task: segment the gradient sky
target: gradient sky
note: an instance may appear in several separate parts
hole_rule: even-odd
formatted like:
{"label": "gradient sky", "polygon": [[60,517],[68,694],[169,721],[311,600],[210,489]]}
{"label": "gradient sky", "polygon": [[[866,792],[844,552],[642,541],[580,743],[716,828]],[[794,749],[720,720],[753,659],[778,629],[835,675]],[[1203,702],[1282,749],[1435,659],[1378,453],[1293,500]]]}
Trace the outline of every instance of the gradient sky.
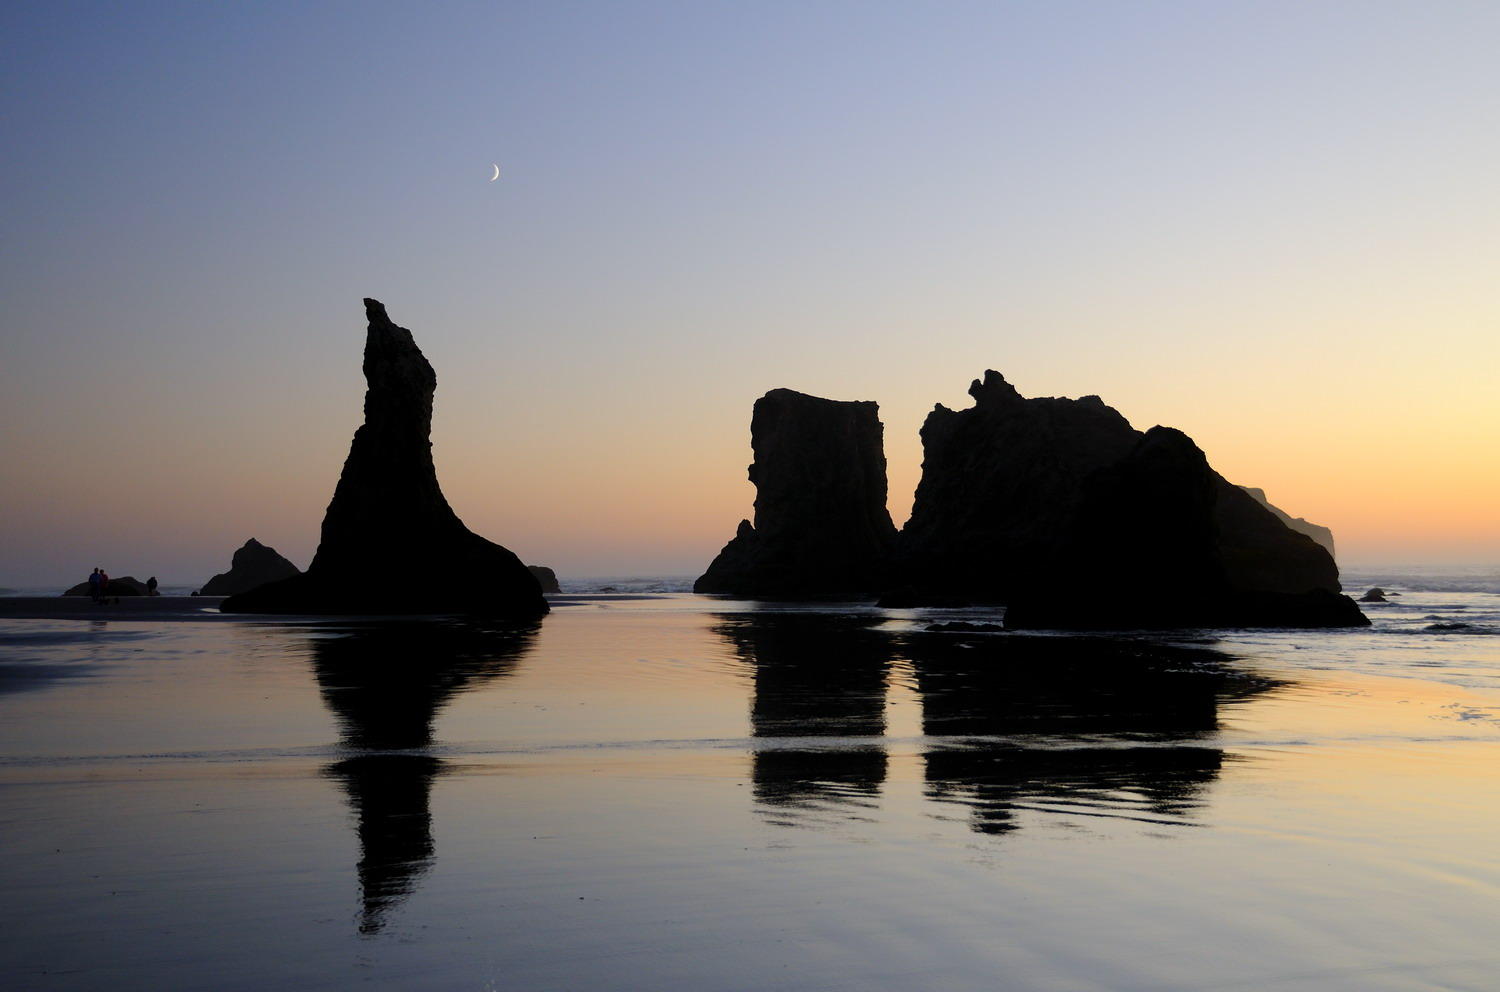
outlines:
{"label": "gradient sky", "polygon": [[0,585],[79,582],[90,569],[200,583],[252,535],[305,566],[361,409],[362,296],[378,297],[438,369],[434,446],[444,491],[470,528],[564,574],[698,573],[750,510],[748,423],[753,399],[774,386],[882,404],[895,519],[904,520],[920,468],[919,425],[934,402],[966,407],[969,380],[994,367],[1028,395],[1100,395],[1143,429],[1159,422],[1187,430],[1230,480],[1260,486],[1283,508],[1334,528],[1342,562],[1500,561],[1500,8],[1492,2],[1017,3],[87,3],[7,4],[1,14],[5,250],[0,268]]}

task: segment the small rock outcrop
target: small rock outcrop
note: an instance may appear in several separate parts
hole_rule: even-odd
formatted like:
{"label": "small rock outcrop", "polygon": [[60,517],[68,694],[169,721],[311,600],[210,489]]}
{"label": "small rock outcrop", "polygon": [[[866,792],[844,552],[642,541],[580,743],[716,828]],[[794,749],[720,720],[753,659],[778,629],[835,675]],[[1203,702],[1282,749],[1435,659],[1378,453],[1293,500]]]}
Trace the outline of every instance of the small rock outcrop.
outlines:
{"label": "small rock outcrop", "polygon": [[543,593],[560,593],[560,587],[554,570],[547,566],[527,565],[527,569],[538,582]]}
{"label": "small rock outcrop", "polygon": [[1383,589],[1379,587],[1374,587],[1367,591],[1364,595],[1359,598],[1358,602],[1369,603],[1383,603],[1388,602],[1387,595]]}
{"label": "small rock outcrop", "polygon": [[502,618],[534,618],[549,611],[537,581],[512,552],[469,531],[446,502],[436,477],[429,435],[436,375],[408,330],[394,324],[379,301],[365,299],[368,328],[362,368],[367,382],[363,425],[358,429],[323,521],[319,547],[307,572],[226,599],[220,607],[224,612],[342,614],[408,614],[463,613]]}
{"label": "small rock outcrop", "polygon": [[[132,576],[127,576],[119,578],[111,578],[102,592],[103,595],[115,597],[124,596],[143,596],[148,595],[146,585]],[[87,596],[91,595],[90,583],[86,581],[67,589],[61,596]]]}
{"label": "small rock outcrop", "polygon": [[785,389],[774,389],[756,401],[750,429],[754,459],[748,473],[757,490],[754,523],[742,520],[735,535],[694,584],[694,591],[766,599],[834,598],[873,595],[884,586],[884,568],[897,534],[886,507],[887,486],[882,427],[876,402],[828,400]]}
{"label": "small rock outcrop", "polygon": [[1335,544],[1332,532],[1329,528],[1309,522],[1303,518],[1292,516],[1269,502],[1263,489],[1241,485],[1241,488],[1288,527],[1311,538],[1327,550],[1330,556],[1336,556]]}
{"label": "small rock outcrop", "polygon": [[198,594],[205,596],[229,596],[250,591],[263,585],[298,575],[301,570],[273,549],[252,538],[233,553],[230,571],[215,575],[203,585]]}

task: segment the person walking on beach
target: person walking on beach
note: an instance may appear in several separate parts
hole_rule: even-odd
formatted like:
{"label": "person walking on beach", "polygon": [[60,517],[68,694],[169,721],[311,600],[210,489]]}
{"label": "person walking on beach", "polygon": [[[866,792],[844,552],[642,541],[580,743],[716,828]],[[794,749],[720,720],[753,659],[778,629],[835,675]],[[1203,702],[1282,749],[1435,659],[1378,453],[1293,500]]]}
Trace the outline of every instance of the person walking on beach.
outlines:
{"label": "person walking on beach", "polygon": [[148,578],[146,583],[147,595],[150,596],[157,596],[157,591],[158,583],[155,575]]}
{"label": "person walking on beach", "polygon": [[99,577],[99,586],[100,602],[107,602],[109,593],[108,592],[109,576],[101,567],[98,571]]}
{"label": "person walking on beach", "polygon": [[100,600],[102,594],[101,585],[101,571],[97,566],[90,575],[88,579],[90,594],[92,601],[97,604]]}

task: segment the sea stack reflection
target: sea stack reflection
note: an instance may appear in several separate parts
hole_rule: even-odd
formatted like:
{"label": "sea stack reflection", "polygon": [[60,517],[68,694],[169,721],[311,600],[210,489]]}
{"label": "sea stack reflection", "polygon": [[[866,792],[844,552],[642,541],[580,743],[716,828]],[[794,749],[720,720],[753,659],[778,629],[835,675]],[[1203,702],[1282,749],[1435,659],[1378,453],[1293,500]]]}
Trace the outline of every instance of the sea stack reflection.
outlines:
{"label": "sea stack reflection", "polygon": [[532,618],[549,611],[536,579],[512,552],[469,531],[449,506],[436,479],[430,436],[435,374],[408,330],[391,323],[381,302],[365,299],[368,329],[362,368],[368,385],[364,403],[365,422],[356,432],[333,497],[323,520],[320,545],[307,572],[227,599],[220,608],[227,612],[377,614],[462,613],[510,618]]}

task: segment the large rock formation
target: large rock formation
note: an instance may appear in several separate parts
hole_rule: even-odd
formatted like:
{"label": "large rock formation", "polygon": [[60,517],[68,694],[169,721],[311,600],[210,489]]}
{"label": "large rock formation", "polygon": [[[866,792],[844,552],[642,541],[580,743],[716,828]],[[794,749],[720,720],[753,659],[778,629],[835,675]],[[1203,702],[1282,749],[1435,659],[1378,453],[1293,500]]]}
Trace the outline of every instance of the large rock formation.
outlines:
{"label": "large rock formation", "polygon": [[365,422],[356,432],[333,497],[323,520],[320,546],[307,572],[227,599],[220,607],[226,612],[391,614],[464,613],[513,618],[541,616],[549,610],[536,580],[512,552],[470,532],[447,504],[436,478],[429,436],[436,376],[407,329],[392,324],[378,300],[364,300],[369,324],[362,367],[368,386],[364,402]]}
{"label": "large rock formation", "polygon": [[301,572],[295,565],[272,549],[251,538],[233,554],[229,572],[216,574],[202,586],[199,594],[205,596],[230,596],[249,591],[263,585],[297,575]]}
{"label": "large rock formation", "polygon": [[937,405],[920,430],[924,451],[923,470],[910,517],[900,536],[895,587],[914,591],[918,598],[1005,602],[1034,579],[1074,520],[1082,494],[1083,479],[1128,455],[1140,436],[1124,417],[1095,397],[1025,399],[996,372],[988,371],[968,389],[976,405],[960,412]]}
{"label": "large rock formation", "polygon": [[1167,427],[1152,427],[1125,458],[1085,480],[1074,520],[1033,581],[1011,597],[1004,622],[1008,628],[1090,629],[1159,629],[1193,627],[1318,627],[1367,625],[1368,621],[1349,598],[1341,595],[1332,556],[1308,537],[1292,531],[1240,489],[1217,475],[1189,436]]}
{"label": "large rock formation", "polygon": [[768,599],[791,599],[857,596],[877,593],[883,584],[883,568],[896,536],[886,505],[887,489],[882,427],[876,402],[829,400],[777,388],[755,402],[751,430],[754,459],[748,473],[757,490],[754,524],[742,520],[737,532],[694,585],[695,591]]}
{"label": "large rock formation", "polygon": [[1186,434],[1160,426],[1143,435],[1097,397],[1025,399],[995,371],[969,388],[976,406],[960,412],[936,407],[923,427],[924,467],[910,521],[902,532],[894,573],[906,601],[969,599],[1009,604],[1006,626],[1099,629],[1201,626],[1352,626],[1368,622],[1340,591],[1333,558],[1310,538],[1289,529],[1245,492],[1221,479]]}
{"label": "large rock formation", "polygon": [[1269,502],[1263,489],[1241,486],[1241,488],[1288,527],[1311,538],[1327,550],[1330,556],[1336,557],[1334,538],[1329,528],[1310,522],[1303,518],[1292,516]]}

